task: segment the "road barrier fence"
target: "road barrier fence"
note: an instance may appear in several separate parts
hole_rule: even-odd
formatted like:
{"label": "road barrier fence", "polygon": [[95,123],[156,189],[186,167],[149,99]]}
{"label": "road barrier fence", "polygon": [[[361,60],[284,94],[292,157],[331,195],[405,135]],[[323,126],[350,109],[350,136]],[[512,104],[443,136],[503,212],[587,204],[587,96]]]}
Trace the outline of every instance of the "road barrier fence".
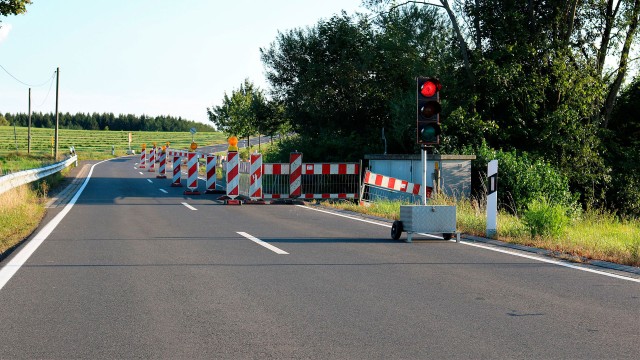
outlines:
{"label": "road barrier fence", "polygon": [[[216,156],[197,153],[196,157],[205,159],[206,188],[211,189],[217,185],[223,188],[231,199],[267,200],[271,201],[287,199],[349,199],[363,202],[374,201],[387,197],[383,192],[391,192],[404,195],[409,202],[420,203],[421,185],[367,171],[362,172],[361,162],[341,163],[303,163],[303,153],[291,153],[290,163],[263,163],[261,154],[255,153],[250,155],[250,161],[241,161],[239,152],[231,152],[224,156]],[[168,153],[176,156],[187,155],[187,151],[170,149]],[[427,197],[431,197],[432,187],[426,187]],[[176,174],[174,171],[174,184]]]}

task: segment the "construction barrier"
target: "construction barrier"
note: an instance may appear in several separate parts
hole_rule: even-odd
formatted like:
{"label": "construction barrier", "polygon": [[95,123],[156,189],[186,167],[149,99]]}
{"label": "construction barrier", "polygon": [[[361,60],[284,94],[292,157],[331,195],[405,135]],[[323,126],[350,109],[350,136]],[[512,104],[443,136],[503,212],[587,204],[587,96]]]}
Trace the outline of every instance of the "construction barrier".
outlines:
{"label": "construction barrier", "polygon": [[227,196],[232,199],[234,199],[239,196],[239,156],[238,152],[234,151],[229,151],[228,153],[226,177],[227,187]]}
{"label": "construction barrier", "polygon": [[[391,177],[373,173],[368,170],[366,170],[360,196],[361,201],[372,201],[381,198],[387,198],[383,193],[372,191],[371,188],[385,191],[389,191],[405,195],[404,199],[416,203],[420,203],[420,197],[422,186],[419,184],[412,183],[407,181]],[[430,198],[433,190],[432,187],[425,187],[427,198]]]}
{"label": "construction barrier", "polygon": [[206,154],[206,193],[216,193],[216,172],[217,156],[210,154]]}
{"label": "construction barrier", "polygon": [[158,178],[166,178],[166,151],[162,150],[160,151],[159,162],[159,171],[158,169],[159,174],[155,177]]}
{"label": "construction barrier", "polygon": [[147,166],[145,165],[146,159],[146,149],[143,148],[141,151],[141,155],[140,159],[139,168],[144,168]]}
{"label": "construction barrier", "polygon": [[150,149],[149,153],[149,157],[148,161],[149,165],[148,172],[155,172],[155,147],[154,147]]}
{"label": "construction barrier", "polygon": [[283,199],[360,199],[361,169],[360,163],[302,163],[302,153],[291,153],[290,163],[263,163],[261,154],[251,154],[251,162],[241,162],[239,153],[232,151],[228,152],[225,167],[226,175],[219,181],[216,175],[216,167],[219,160],[223,165],[225,156],[205,155],[194,152],[170,149],[166,152],[173,158],[173,181],[171,186],[182,186],[180,166],[183,155],[187,157],[188,167],[187,194],[198,194],[197,189],[198,158],[202,157],[206,158],[206,193],[213,193],[220,184],[224,185],[229,204],[238,198],[242,201],[257,201]]}
{"label": "construction barrier", "polygon": [[182,186],[181,181],[181,171],[182,157],[177,155],[173,155],[173,175],[171,187],[180,187]]}
{"label": "construction barrier", "polygon": [[[168,150],[168,154],[170,157],[172,156],[187,157],[189,151],[185,150],[176,150],[170,149],[172,150]],[[198,157],[202,157],[201,156],[198,152]]]}
{"label": "construction barrier", "polygon": [[290,174],[289,181],[290,185],[289,198],[297,198],[301,196],[302,192],[301,186],[302,164],[302,153],[295,152],[290,154]]}
{"label": "construction barrier", "polygon": [[[299,198],[304,199],[359,199],[360,187],[360,163],[302,163],[300,167],[300,193]],[[283,199],[290,198],[291,184],[291,165],[284,163],[264,163],[263,167],[262,186],[264,199]],[[298,184],[294,184],[295,189]]]}
{"label": "construction barrier", "polygon": [[251,154],[250,163],[250,176],[249,197],[253,200],[263,200],[262,189],[262,154]]}
{"label": "construction barrier", "polygon": [[187,156],[188,175],[187,186],[188,189],[183,193],[186,195],[200,195],[200,193],[197,189],[198,185],[198,155],[194,152],[189,152]]}

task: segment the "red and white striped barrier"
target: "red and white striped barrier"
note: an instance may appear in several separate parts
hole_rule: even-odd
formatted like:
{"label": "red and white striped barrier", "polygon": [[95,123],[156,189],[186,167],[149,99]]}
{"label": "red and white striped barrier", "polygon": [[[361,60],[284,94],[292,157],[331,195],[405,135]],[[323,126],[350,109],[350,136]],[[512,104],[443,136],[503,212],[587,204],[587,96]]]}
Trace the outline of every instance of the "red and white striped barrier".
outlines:
{"label": "red and white striped barrier", "polygon": [[149,165],[148,172],[155,172],[155,147],[154,147],[150,149],[149,154]]}
{"label": "red and white striped barrier", "polygon": [[197,189],[198,185],[198,158],[196,152],[189,152],[187,156],[188,162],[187,167],[188,165],[188,171],[187,190],[183,193],[186,195],[200,195],[200,193]]}
{"label": "red and white striped barrier", "polygon": [[231,150],[228,154],[226,177],[227,183],[227,196],[232,199],[235,199],[239,194],[239,153]]}
{"label": "red and white striped barrier", "polygon": [[[345,179],[341,179],[339,183],[353,181],[352,187],[354,191],[345,193],[315,192],[301,193],[298,198],[305,199],[355,199],[359,198],[358,187],[359,187],[358,180],[360,172],[360,164],[356,163],[305,163],[301,165],[302,175],[351,175]],[[272,175],[290,175],[290,164],[282,163],[265,163],[263,166],[263,175],[269,176]],[[285,199],[291,196],[285,193],[263,193],[263,199]],[[305,188],[318,189],[318,186],[313,186],[313,184],[307,184]],[[313,181],[312,179],[307,181]]]}
{"label": "red and white striped barrier", "polygon": [[155,177],[158,178],[166,178],[166,151],[161,150],[160,152],[159,169],[159,174]]}
{"label": "red and white striped barrier", "polygon": [[250,163],[250,176],[249,197],[253,200],[260,200],[263,198],[262,189],[262,154],[251,154]]}
{"label": "red and white striped barrier", "polygon": [[147,166],[145,165],[146,159],[146,149],[142,149],[141,152],[141,154],[139,168],[144,168]]}
{"label": "red and white striped barrier", "polygon": [[181,181],[181,171],[182,157],[180,156],[174,155],[173,158],[173,175],[171,187],[180,187],[182,186]]}
{"label": "red and white striped barrier", "polygon": [[[185,150],[169,150],[167,153],[169,157],[175,156],[186,157],[189,155],[187,154],[191,151]],[[206,158],[206,154],[200,153],[201,152],[196,152],[197,159],[198,158]]]}
{"label": "red and white striped barrier", "polygon": [[263,164],[263,174],[268,175],[288,175],[289,173],[289,164],[281,163],[267,163]]}
{"label": "red and white striped barrier", "polygon": [[[359,195],[358,193],[304,193],[298,198],[303,199],[357,199]],[[288,194],[266,194],[266,192],[263,196],[264,199],[284,199],[288,198]]]}
{"label": "red and white striped barrier", "polygon": [[216,169],[217,157],[212,154],[206,154],[206,188],[205,193],[212,193],[216,192]]}
{"label": "red and white striped barrier", "polygon": [[302,174],[305,175],[355,175],[359,174],[359,164],[355,163],[307,163],[303,165],[303,169]]}
{"label": "red and white striped barrier", "polygon": [[[407,181],[373,173],[367,170],[365,174],[364,183],[365,184],[400,192],[416,195],[420,195],[421,185],[412,183]],[[427,197],[431,197],[432,187],[426,187]]]}
{"label": "red and white striped barrier", "polygon": [[[355,163],[304,163],[302,167],[302,175],[357,175],[360,170],[359,164]],[[286,175],[290,173],[290,164],[284,163],[265,163],[263,166],[263,173],[266,175]]]}
{"label": "red and white striped barrier", "polygon": [[302,153],[296,153],[290,153],[290,176],[289,181],[290,185],[289,198],[295,198],[300,197],[302,193],[301,190],[302,161]]}

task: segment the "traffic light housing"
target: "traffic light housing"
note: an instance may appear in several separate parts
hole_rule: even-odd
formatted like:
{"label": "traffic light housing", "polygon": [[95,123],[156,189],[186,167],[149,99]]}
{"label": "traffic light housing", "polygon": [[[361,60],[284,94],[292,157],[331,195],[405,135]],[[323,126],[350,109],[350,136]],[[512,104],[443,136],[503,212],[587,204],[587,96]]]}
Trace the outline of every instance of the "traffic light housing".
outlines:
{"label": "traffic light housing", "polygon": [[431,146],[439,144],[439,135],[441,134],[440,119],[441,106],[440,102],[439,93],[442,86],[438,79],[426,77],[417,77],[417,143],[426,146]]}

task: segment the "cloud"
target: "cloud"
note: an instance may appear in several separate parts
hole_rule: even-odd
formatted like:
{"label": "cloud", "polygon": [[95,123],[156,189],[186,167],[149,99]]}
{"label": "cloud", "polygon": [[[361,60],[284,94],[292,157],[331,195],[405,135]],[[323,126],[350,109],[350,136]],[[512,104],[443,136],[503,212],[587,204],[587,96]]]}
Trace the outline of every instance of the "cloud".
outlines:
{"label": "cloud", "polygon": [[12,28],[12,25],[10,24],[4,24],[0,23],[0,43],[2,43],[8,36],[8,35]]}

